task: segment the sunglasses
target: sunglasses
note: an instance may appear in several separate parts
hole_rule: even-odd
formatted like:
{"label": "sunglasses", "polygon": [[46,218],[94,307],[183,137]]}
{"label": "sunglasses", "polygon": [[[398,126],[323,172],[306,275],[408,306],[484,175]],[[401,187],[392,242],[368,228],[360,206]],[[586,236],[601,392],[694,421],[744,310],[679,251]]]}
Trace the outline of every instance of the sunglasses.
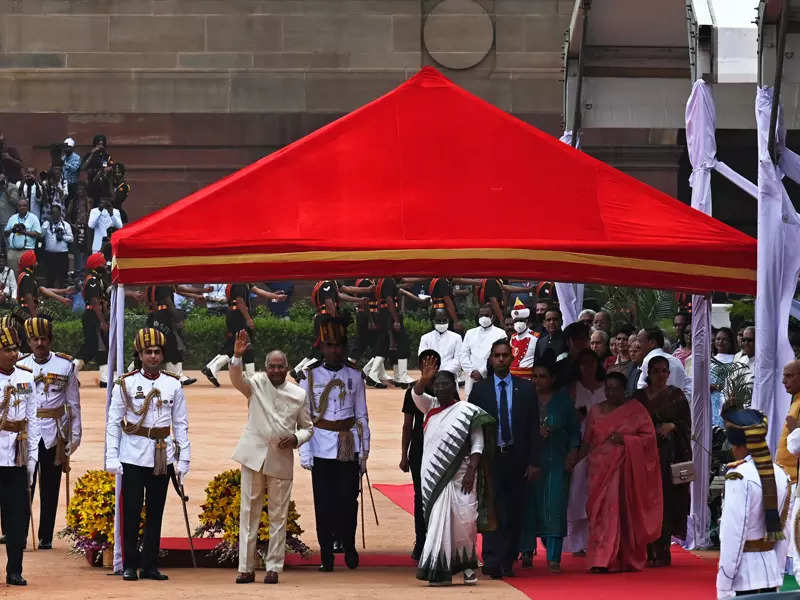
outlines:
{"label": "sunglasses", "polygon": [[743,337],[742,340],[742,342],[747,342],[751,343],[755,341],[754,338],[749,338]]}

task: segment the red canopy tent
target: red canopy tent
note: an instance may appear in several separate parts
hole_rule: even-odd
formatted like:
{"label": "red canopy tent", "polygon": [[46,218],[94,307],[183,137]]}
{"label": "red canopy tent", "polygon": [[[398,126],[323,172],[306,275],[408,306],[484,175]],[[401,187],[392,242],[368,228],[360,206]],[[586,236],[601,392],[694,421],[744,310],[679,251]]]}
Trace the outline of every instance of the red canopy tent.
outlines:
{"label": "red canopy tent", "polygon": [[503,276],[603,283],[704,292],[717,290],[746,293],[755,292],[756,240],[572,148],[461,89],[432,68],[426,68],[393,91],[271,155],[113,234],[114,280],[119,283],[219,282],[293,278],[306,279],[378,275]]}

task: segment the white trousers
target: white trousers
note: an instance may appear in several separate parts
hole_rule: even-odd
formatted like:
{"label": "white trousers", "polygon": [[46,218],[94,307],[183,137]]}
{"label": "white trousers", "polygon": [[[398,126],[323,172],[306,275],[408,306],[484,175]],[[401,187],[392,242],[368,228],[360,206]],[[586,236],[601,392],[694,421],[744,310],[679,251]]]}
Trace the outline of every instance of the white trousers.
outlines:
{"label": "white trousers", "polygon": [[254,471],[242,465],[241,470],[241,491],[239,553],[239,572],[253,572],[255,568],[255,554],[258,530],[266,491],[268,499],[268,508],[270,527],[270,539],[265,563],[267,571],[283,572],[287,518],[293,480],[264,475],[261,471]]}

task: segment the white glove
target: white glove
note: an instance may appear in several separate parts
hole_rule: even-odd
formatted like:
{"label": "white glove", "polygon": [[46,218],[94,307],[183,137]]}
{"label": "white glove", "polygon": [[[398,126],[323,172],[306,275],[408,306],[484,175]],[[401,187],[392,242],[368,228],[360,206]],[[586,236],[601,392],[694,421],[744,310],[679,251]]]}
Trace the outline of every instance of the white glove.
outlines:
{"label": "white glove", "polygon": [[732,590],[722,591],[717,590],[717,599],[720,600],[727,600],[736,596],[736,592]]}
{"label": "white glove", "polygon": [[33,460],[29,460],[27,464],[28,485],[32,487],[34,480],[35,469],[36,470],[37,461]]}
{"label": "white glove", "polygon": [[109,473],[117,475],[123,475],[123,468],[121,462],[117,459],[108,459],[105,470]]}
{"label": "white glove", "polygon": [[176,469],[176,473],[178,482],[182,485],[186,476],[189,472],[190,465],[189,461],[180,460],[177,465]]}
{"label": "white glove", "polygon": [[301,467],[307,470],[312,470],[313,466],[313,456],[309,456],[308,458],[302,458],[301,456]]}

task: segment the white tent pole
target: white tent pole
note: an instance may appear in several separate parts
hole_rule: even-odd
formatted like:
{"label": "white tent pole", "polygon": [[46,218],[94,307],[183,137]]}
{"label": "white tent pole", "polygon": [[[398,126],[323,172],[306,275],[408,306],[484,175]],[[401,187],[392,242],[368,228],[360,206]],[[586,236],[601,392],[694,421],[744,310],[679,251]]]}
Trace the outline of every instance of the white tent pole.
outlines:
{"label": "white tent pole", "polygon": [[[110,324],[108,373],[108,396],[107,413],[110,401],[113,384],[119,374],[124,373],[124,324],[125,294],[124,285],[118,284],[116,289],[112,291],[111,322]],[[114,549],[113,568],[115,573],[123,570],[121,534],[122,528],[122,518],[119,501],[122,484],[122,476],[117,474],[115,485]],[[112,341],[111,331],[115,333]]]}

